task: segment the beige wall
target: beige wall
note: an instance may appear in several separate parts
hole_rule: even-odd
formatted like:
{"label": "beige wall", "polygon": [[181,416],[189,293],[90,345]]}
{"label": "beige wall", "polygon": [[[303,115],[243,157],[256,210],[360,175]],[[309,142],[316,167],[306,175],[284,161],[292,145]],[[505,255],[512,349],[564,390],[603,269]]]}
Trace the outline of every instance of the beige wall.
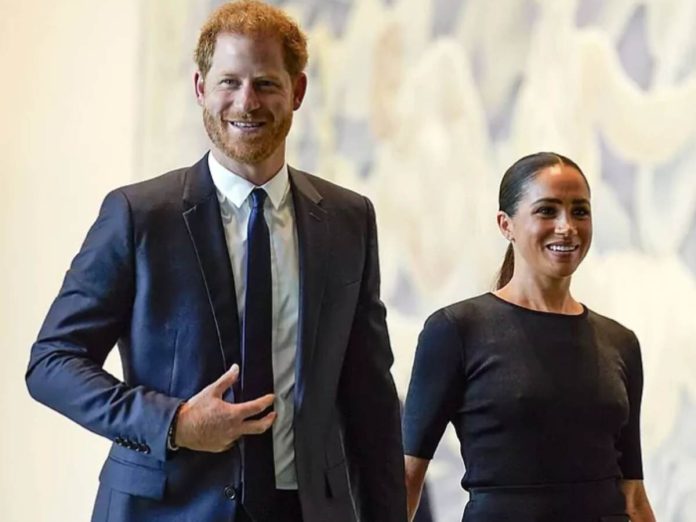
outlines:
{"label": "beige wall", "polygon": [[3,360],[0,372],[0,519],[5,522],[76,521],[88,520],[97,484],[96,477],[108,444],[29,399],[23,379],[31,343],[68,265],[98,209],[102,197],[110,188],[132,180],[136,141],[137,79],[140,3],[136,0],[0,0],[0,63],[3,69],[0,90],[0,220],[2,224],[0,268],[1,287],[0,331]]}

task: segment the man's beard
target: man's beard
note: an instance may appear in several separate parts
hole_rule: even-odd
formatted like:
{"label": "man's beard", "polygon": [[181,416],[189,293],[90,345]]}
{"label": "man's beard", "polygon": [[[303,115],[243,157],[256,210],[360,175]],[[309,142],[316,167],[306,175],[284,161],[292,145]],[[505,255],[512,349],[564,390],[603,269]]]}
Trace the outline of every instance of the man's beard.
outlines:
{"label": "man's beard", "polygon": [[[293,116],[292,112],[278,120],[268,121],[257,135],[248,137],[243,135],[233,138],[230,134],[229,123],[214,116],[208,109],[204,107],[203,112],[204,126],[211,141],[223,154],[233,160],[246,164],[257,164],[270,157],[277,148],[282,144],[290,130]],[[244,121],[244,118],[235,116],[229,120]]]}

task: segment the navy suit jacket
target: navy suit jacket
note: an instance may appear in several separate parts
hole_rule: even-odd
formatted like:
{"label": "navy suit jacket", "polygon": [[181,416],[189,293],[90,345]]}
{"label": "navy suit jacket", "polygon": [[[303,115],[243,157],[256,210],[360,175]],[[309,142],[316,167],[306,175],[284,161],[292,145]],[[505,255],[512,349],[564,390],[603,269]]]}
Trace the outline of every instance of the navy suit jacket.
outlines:
{"label": "navy suit jacket", "polygon": [[[114,441],[102,471],[92,520],[113,522],[194,521],[233,521],[241,475],[240,451],[237,445],[223,453],[167,450],[167,432],[180,401],[190,398],[240,360],[240,335],[233,278],[215,189],[205,157],[194,166],[113,191],[105,198],[98,217],[67,273],[60,292],[51,307],[32,350],[26,377],[30,395],[90,430]],[[300,498],[305,522],[403,522],[406,518],[399,407],[390,369],[393,360],[385,322],[385,309],[380,300],[376,229],[373,207],[367,198],[305,173],[289,169],[295,210],[300,262],[300,308],[295,395],[295,455]],[[125,376],[122,381],[104,371],[103,362],[117,343]],[[235,389],[225,398],[234,402]]]}

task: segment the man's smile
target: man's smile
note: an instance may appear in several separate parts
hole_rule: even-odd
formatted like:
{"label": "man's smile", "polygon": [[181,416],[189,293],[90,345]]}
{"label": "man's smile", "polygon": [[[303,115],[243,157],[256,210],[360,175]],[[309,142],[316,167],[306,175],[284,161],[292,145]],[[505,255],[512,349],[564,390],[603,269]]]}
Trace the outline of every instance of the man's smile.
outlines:
{"label": "man's smile", "polygon": [[266,122],[260,121],[230,121],[229,124],[236,129],[244,131],[252,131],[257,130],[261,128],[266,125]]}

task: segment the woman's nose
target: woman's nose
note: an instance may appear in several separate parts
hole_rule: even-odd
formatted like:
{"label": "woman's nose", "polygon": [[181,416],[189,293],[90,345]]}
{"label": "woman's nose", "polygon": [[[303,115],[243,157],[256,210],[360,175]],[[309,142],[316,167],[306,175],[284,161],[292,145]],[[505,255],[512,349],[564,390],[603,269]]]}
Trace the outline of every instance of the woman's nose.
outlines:
{"label": "woman's nose", "polygon": [[573,232],[573,226],[572,222],[565,213],[561,213],[556,221],[555,232],[560,235],[567,235]]}

